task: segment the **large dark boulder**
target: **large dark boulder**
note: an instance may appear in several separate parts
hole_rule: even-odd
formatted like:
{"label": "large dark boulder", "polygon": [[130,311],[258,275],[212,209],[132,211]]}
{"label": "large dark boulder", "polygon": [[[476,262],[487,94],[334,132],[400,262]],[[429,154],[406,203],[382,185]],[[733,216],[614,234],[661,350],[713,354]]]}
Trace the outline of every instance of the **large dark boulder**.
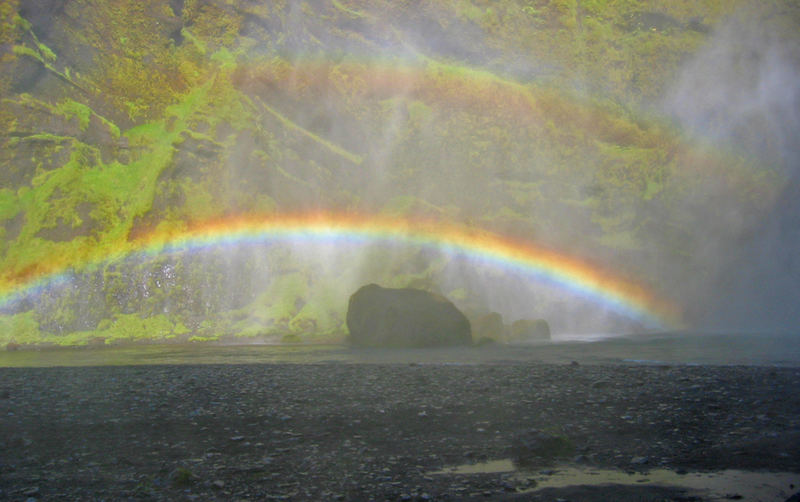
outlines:
{"label": "large dark boulder", "polygon": [[464,345],[470,344],[472,339],[469,321],[457,307],[444,297],[422,290],[408,288],[394,289],[381,287],[375,284],[370,284],[362,287],[350,297],[346,321],[350,334],[350,341],[352,345],[368,347],[422,347]]}

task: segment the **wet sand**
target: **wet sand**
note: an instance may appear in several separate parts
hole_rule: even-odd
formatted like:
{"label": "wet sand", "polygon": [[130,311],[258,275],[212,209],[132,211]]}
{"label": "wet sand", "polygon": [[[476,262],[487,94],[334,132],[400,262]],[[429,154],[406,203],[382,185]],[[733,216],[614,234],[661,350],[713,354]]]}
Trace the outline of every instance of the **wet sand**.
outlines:
{"label": "wet sand", "polygon": [[[779,367],[564,364],[516,362],[472,364],[343,363],[113,366],[94,367],[0,368],[0,499],[85,500],[670,500],[758,500],[734,480],[726,493],[667,482],[728,469],[762,474],[779,485],[764,491],[762,500],[784,500],[800,489],[800,464],[800,369]],[[545,481],[588,470],[601,473],[591,477],[574,475],[575,483]],[[630,478],[611,478],[603,472],[638,473]],[[547,449],[547,438],[559,447]]]}

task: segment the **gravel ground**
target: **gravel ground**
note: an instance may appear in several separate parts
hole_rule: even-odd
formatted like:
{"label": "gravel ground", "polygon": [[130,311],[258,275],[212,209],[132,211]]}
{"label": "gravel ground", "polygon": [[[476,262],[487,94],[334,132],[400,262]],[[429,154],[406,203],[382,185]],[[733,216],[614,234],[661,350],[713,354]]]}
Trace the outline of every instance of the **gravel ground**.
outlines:
{"label": "gravel ground", "polygon": [[701,495],[670,487],[617,485],[536,489],[536,482],[517,472],[435,473],[453,466],[510,458],[533,474],[568,465],[646,472],[659,467],[684,472],[735,469],[800,473],[800,368],[546,364],[327,364],[195,365],[49,368],[0,368],[0,499],[17,500],[518,500],[704,500]]}

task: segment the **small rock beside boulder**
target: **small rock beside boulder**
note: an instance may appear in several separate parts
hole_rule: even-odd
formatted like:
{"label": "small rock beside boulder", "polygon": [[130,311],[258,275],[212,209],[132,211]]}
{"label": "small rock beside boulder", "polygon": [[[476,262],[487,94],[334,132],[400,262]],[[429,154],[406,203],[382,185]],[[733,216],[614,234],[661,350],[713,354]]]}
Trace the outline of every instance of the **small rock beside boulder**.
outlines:
{"label": "small rock beside boulder", "polygon": [[510,331],[512,340],[517,341],[531,341],[535,340],[544,341],[549,341],[551,338],[550,327],[546,320],[542,319],[521,319],[512,323]]}
{"label": "small rock beside boulder", "polygon": [[505,341],[506,333],[506,327],[500,314],[496,312],[492,312],[472,319],[474,320],[471,322],[473,335],[476,343],[482,343],[486,341]]}
{"label": "small rock beside boulder", "polygon": [[362,287],[350,297],[346,320],[350,335],[350,343],[356,346],[369,347],[423,347],[467,345],[472,342],[471,328],[468,319],[454,304],[444,297],[427,291],[409,288],[384,288],[375,284],[371,284]]}

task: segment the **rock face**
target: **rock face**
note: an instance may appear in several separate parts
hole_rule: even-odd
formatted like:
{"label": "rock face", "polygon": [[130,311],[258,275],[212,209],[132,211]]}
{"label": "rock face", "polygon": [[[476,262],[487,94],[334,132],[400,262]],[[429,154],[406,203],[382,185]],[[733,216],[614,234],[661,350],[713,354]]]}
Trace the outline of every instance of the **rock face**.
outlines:
{"label": "rock face", "polygon": [[350,335],[350,341],[353,345],[367,347],[423,347],[461,345],[470,344],[472,340],[470,324],[467,318],[447,298],[426,291],[408,288],[393,289],[371,284],[362,287],[350,297],[346,320]]}
{"label": "rock face", "polygon": [[542,319],[521,319],[512,323],[511,328],[511,337],[515,340],[550,340],[550,328],[548,322]]}
{"label": "rock face", "polygon": [[506,327],[503,322],[501,314],[492,311],[491,313],[483,315],[472,321],[472,330],[475,341],[480,343],[482,340],[505,341]]}

